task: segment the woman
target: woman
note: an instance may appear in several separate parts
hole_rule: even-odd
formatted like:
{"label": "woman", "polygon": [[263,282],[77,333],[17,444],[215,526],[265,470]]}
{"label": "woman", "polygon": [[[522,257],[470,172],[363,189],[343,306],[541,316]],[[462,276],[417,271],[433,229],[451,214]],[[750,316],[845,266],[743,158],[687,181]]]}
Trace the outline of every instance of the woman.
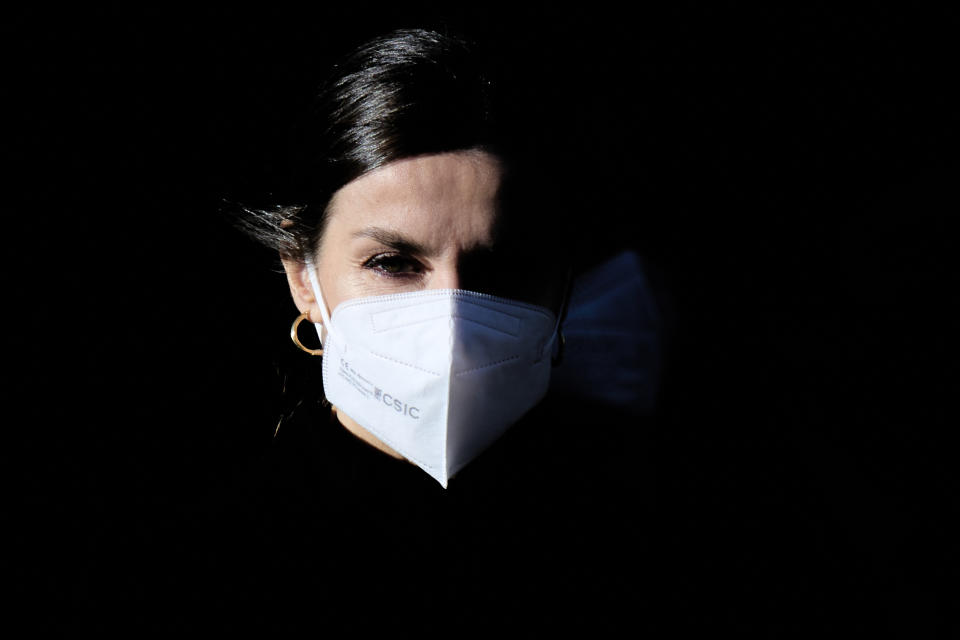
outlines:
{"label": "woman", "polygon": [[[546,393],[552,362],[559,360],[563,342],[559,328],[571,252],[558,249],[564,223],[555,208],[547,221],[510,180],[531,180],[514,161],[502,132],[508,125],[495,117],[494,95],[473,51],[460,40],[425,31],[399,31],[364,45],[350,57],[320,94],[315,113],[299,130],[293,160],[295,203],[268,210],[249,210],[246,226],[256,237],[280,252],[294,302],[300,312],[291,334],[296,345],[323,358],[323,386],[336,418],[349,432],[391,456],[411,460],[446,487],[448,478],[481,452]],[[324,348],[308,350],[299,339],[299,325],[304,319],[316,323]],[[543,211],[549,199],[541,195],[535,204]]]}
{"label": "woman", "polygon": [[[322,362],[322,387],[338,428],[325,424],[317,403],[301,403],[293,419],[281,422],[278,450],[269,461],[253,522],[238,523],[232,530],[259,531],[277,575],[256,578],[257,585],[272,585],[264,598],[281,604],[337,601],[338,615],[370,603],[397,603],[405,615],[440,620],[433,608],[454,596],[456,612],[486,607],[488,621],[526,615],[552,597],[575,600],[588,590],[590,602],[627,600],[632,552],[626,551],[638,506],[634,488],[645,473],[636,431],[621,413],[603,413],[588,396],[647,385],[619,375],[648,341],[630,327],[645,297],[638,265],[629,255],[571,285],[572,248],[578,240],[563,212],[570,193],[543,149],[517,135],[533,123],[498,115],[498,97],[470,47],[459,40],[428,31],[398,31],[364,45],[343,63],[320,93],[315,112],[297,129],[284,188],[288,203],[247,211],[243,226],[258,239],[279,252],[298,314],[292,328],[293,343]],[[604,384],[594,386],[575,372],[596,370],[603,363]],[[552,378],[559,383],[558,402],[538,405]],[[301,325],[314,322],[320,342]],[[524,429],[507,429],[522,418]]]}
{"label": "woman", "polygon": [[[519,128],[497,113],[499,105],[476,53],[463,41],[428,31],[407,30],[372,40],[349,57],[320,93],[315,112],[296,132],[287,188],[293,203],[269,209],[247,210],[246,227],[258,239],[280,252],[293,299],[300,313],[292,328],[292,340],[305,351],[323,357],[323,387],[338,422],[354,435],[391,456],[412,461],[446,487],[448,479],[493,442],[546,394],[552,365],[561,361],[564,341],[561,324],[571,265],[571,237],[559,198],[564,192],[546,158],[525,159]],[[302,320],[315,322],[324,348],[307,349],[298,337]],[[636,263],[631,270],[618,268],[621,282],[643,285]],[[643,296],[626,295],[628,305]]]}

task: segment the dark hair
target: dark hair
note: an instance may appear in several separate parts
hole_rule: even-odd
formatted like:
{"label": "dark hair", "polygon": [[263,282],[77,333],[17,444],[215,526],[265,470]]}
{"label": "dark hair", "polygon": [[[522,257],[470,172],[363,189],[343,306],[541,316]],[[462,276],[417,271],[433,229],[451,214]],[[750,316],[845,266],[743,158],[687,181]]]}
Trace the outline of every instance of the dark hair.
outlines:
{"label": "dark hair", "polygon": [[392,161],[424,154],[477,149],[497,154],[490,83],[474,47],[462,39],[426,30],[396,30],[361,46],[338,65],[318,93],[311,111],[295,126],[283,157],[274,199],[282,202],[262,208],[244,206],[238,224],[257,240],[287,257],[301,260],[314,252],[326,222],[328,203],[336,191],[349,182]]}

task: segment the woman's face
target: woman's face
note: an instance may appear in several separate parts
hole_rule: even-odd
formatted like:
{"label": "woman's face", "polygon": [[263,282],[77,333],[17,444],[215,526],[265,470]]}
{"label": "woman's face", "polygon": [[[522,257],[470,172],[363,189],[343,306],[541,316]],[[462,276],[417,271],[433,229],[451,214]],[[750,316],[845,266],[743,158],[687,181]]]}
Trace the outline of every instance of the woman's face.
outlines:
{"label": "woman's face", "polygon": [[[495,157],[479,150],[420,156],[390,163],[345,185],[332,198],[326,226],[315,260],[321,291],[330,314],[341,302],[355,298],[432,289],[465,289],[528,301],[556,310],[562,274],[554,273],[547,281],[534,272],[538,261],[528,260],[534,248],[527,252],[501,248],[517,246],[517,242],[500,242],[497,200],[502,171]],[[310,309],[310,318],[316,322],[322,317],[311,288],[306,264],[284,261],[292,294],[301,313]]]}

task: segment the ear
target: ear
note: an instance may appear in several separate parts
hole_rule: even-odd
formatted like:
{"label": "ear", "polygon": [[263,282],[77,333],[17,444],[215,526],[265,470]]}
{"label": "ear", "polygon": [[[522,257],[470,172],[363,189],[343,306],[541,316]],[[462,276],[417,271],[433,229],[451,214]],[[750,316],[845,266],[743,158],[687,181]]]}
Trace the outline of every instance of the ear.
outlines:
{"label": "ear", "polygon": [[305,261],[280,256],[285,271],[293,300],[298,310],[302,313],[309,311],[309,319],[313,322],[322,322],[319,306],[310,281],[308,266]]}

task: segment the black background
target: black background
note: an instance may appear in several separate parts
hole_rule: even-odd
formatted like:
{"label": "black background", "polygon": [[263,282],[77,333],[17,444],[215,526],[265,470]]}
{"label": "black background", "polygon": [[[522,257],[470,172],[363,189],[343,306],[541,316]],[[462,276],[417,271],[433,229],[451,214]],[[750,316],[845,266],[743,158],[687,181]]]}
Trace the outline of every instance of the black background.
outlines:
{"label": "black background", "polygon": [[7,229],[8,352],[21,355],[8,382],[14,503],[27,507],[15,521],[15,581],[39,627],[82,622],[106,627],[104,601],[123,591],[133,601],[158,597],[147,572],[120,568],[160,566],[188,538],[193,516],[236,465],[270,445],[277,413],[275,363],[295,312],[273,257],[234,232],[218,212],[224,199],[256,185],[268,148],[336,54],[394,26],[447,26],[493,43],[500,61],[528,79],[533,122],[565,145],[578,177],[572,215],[592,257],[636,247],[661,282],[673,334],[658,413],[642,427],[651,431],[655,511],[638,516],[676,533],[678,546],[689,546],[687,610],[676,622],[745,629],[771,624],[759,612],[776,596],[814,612],[835,603],[853,626],[879,621],[914,630],[947,627],[957,548],[948,524],[956,513],[952,403],[958,370],[948,351],[957,283],[949,221],[957,212],[956,15],[915,11],[758,10],[684,5],[669,11],[571,11],[542,4],[529,8],[480,7],[455,11],[215,7],[9,15],[3,27],[8,66]]}

